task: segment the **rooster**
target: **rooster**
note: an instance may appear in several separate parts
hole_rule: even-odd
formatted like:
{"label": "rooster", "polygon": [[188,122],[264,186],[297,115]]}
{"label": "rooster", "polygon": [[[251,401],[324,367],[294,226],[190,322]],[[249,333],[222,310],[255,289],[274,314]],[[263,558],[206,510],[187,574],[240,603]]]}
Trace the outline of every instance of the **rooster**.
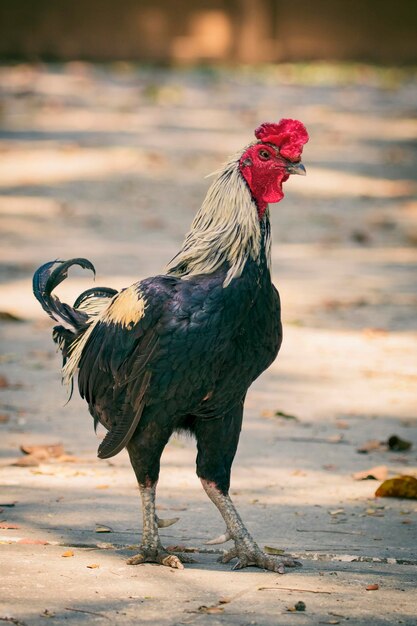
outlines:
{"label": "rooster", "polygon": [[50,317],[60,324],[53,329],[53,338],[63,353],[63,380],[72,386],[76,373],[80,395],[86,400],[95,424],[101,423],[108,431],[98,449],[99,458],[108,459],[126,447],[139,486],[143,511],[143,532],[139,553],[128,560],[129,565],[151,562],[182,569],[185,556],[168,552],[162,545],[157,529],[177,521],[158,519],[155,509],[155,496],[162,452],[175,431],[191,431],[197,442],[197,473],[208,496],[219,510],[226,524],[226,533],[212,543],[233,540],[234,546],[220,559],[225,563],[237,558],[235,569],[254,566],[282,573],[285,565],[292,566],[298,564],[290,557],[276,557],[263,553],[244,525],[229,495],[230,474],[240,435],[245,397],[249,386],[275,359],[281,344],[280,298],[271,280],[269,203],[278,203],[283,197],[282,184],[293,174],[306,175],[300,157],[308,135],[302,122],[283,118],[279,123],[264,123],[255,132],[256,140],[228,161],[218,172],[179,252],[169,263],[164,273],[138,282],[118,292],[108,288],[93,288],[82,293],[72,306],[61,302],[52,292],[67,276],[69,268],[74,265],[95,271],[90,261],[81,258],[45,263],[34,275],[34,294]]}

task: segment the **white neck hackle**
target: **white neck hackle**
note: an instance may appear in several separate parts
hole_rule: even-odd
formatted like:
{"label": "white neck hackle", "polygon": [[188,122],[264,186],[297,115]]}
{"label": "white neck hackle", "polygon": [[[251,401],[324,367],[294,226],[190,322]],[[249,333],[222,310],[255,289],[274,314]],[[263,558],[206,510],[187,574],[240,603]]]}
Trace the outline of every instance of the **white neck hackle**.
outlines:
{"label": "white neck hackle", "polygon": [[261,232],[257,207],[239,169],[240,155],[231,158],[216,174],[216,178],[209,189],[202,205],[192,223],[190,232],[186,236],[181,249],[166,267],[167,274],[185,278],[199,274],[210,274],[217,270],[226,262],[230,266],[223,285],[228,286],[233,279],[240,276],[248,258],[259,260],[261,250]]}

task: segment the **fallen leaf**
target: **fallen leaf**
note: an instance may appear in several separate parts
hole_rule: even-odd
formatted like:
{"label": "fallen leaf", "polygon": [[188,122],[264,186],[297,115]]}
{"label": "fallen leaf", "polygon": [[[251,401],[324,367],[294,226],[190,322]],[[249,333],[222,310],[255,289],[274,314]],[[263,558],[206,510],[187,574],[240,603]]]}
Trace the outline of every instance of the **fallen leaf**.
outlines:
{"label": "fallen leaf", "polygon": [[387,442],[389,450],[391,451],[395,451],[400,452],[405,451],[411,449],[412,445],[413,444],[409,441],[401,439],[400,437],[396,435],[391,435],[393,436],[390,436]]}
{"label": "fallen leaf", "polygon": [[366,442],[359,448],[357,450],[358,453],[366,454],[372,451],[384,449],[385,447],[385,443],[378,440],[369,440]]}
{"label": "fallen leaf", "polygon": [[0,423],[6,423],[8,422],[10,418],[9,415],[5,414],[0,414]]}
{"label": "fallen leaf", "polygon": [[275,411],[274,414],[275,417],[281,417],[287,420],[290,420],[299,421],[299,418],[296,416],[295,415],[286,413],[282,411]]}
{"label": "fallen leaf", "polygon": [[330,515],[335,516],[342,514],[345,514],[345,510],[342,508],[337,509],[328,511]]}
{"label": "fallen leaf", "polygon": [[0,389],[4,389],[9,387],[10,385],[8,380],[5,376],[1,375],[0,376]]}
{"label": "fallen leaf", "polygon": [[40,459],[56,458],[64,454],[64,446],[60,443],[55,444],[50,444],[28,445],[21,445],[20,449],[24,454],[31,455]]}
{"label": "fallen leaf", "polygon": [[375,496],[380,497],[392,497],[412,499],[417,499],[417,479],[413,476],[404,475],[385,480],[378,488],[375,493]]}
{"label": "fallen leaf", "polygon": [[337,428],[345,430],[350,428],[350,426],[347,422],[342,420],[338,420],[337,422],[336,420],[336,426]]}
{"label": "fallen leaf", "polygon": [[109,485],[107,484],[99,484],[101,485],[96,485],[95,488],[98,489],[108,489],[109,487]]}
{"label": "fallen leaf", "polygon": [[364,328],[363,331],[362,331],[367,338],[372,339],[385,336],[389,334],[387,330],[383,328],[374,327],[370,327],[368,328]]}
{"label": "fallen leaf", "polygon": [[198,608],[198,612],[200,613],[209,614],[220,614],[224,612],[224,608],[216,605],[212,606],[207,606],[203,605]]}
{"label": "fallen leaf", "polygon": [[344,438],[343,434],[336,434],[325,438],[326,442],[331,443],[341,443],[344,439]]}
{"label": "fallen leaf", "polygon": [[368,584],[365,589],[368,591],[374,590],[378,590],[379,589],[379,585],[377,584]]}
{"label": "fallen leaf", "polygon": [[61,554],[61,557],[66,557],[64,558],[72,557],[74,556],[74,552],[72,550],[68,550]]}
{"label": "fallen leaf", "polygon": [[16,524],[0,523],[0,529],[19,529],[20,527],[20,526]]}
{"label": "fallen leaf", "polygon": [[296,476],[305,476],[307,475],[305,471],[298,469],[297,469],[293,471],[292,470],[291,475]]}
{"label": "fallen leaf", "polygon": [[367,470],[362,471],[354,473],[352,476],[355,480],[364,480],[371,479],[383,481],[387,478],[388,474],[388,468],[383,465],[379,466],[376,466]]}
{"label": "fallen leaf", "polygon": [[49,542],[45,540],[39,539],[25,538],[23,538],[19,540],[15,543],[21,544],[28,545],[49,545]]}
{"label": "fallen leaf", "polygon": [[267,554],[274,555],[281,555],[285,554],[285,550],[276,548],[269,546],[264,546],[264,550]]}
{"label": "fallen leaf", "polygon": [[365,514],[369,516],[378,517],[384,517],[384,514],[379,510],[375,508],[369,508],[365,510]]}
{"label": "fallen leaf", "polygon": [[108,526],[96,524],[95,531],[97,533],[111,533],[113,532],[112,528],[108,527]]}
{"label": "fallen leaf", "polygon": [[218,604],[227,604],[231,602],[232,600],[232,598],[225,597],[221,597],[218,602],[220,603]]}
{"label": "fallen leaf", "polygon": [[287,608],[287,611],[291,612],[295,612],[295,611],[299,612],[307,610],[306,609],[306,605],[303,601],[299,601],[292,607]]}
{"label": "fallen leaf", "polygon": [[100,565],[98,564],[92,564],[85,566],[90,569],[95,569],[100,567]]}
{"label": "fallen leaf", "polygon": [[77,457],[73,455],[65,454],[63,454],[55,458],[55,460],[59,463],[75,463],[79,461],[78,457]]}
{"label": "fallen leaf", "polygon": [[27,455],[29,456],[22,457],[16,460],[12,463],[11,464],[12,466],[25,467],[35,467],[40,465],[40,461],[39,458],[35,457],[32,455]]}

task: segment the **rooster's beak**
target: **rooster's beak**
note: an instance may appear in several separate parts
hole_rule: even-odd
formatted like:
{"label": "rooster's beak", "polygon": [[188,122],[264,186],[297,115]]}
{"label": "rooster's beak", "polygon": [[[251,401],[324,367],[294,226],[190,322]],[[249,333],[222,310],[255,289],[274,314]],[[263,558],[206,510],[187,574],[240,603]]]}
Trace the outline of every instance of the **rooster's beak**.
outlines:
{"label": "rooster's beak", "polygon": [[288,174],[295,174],[305,176],[306,174],[306,170],[304,166],[301,162],[297,163],[293,163],[289,162],[286,167],[286,170]]}

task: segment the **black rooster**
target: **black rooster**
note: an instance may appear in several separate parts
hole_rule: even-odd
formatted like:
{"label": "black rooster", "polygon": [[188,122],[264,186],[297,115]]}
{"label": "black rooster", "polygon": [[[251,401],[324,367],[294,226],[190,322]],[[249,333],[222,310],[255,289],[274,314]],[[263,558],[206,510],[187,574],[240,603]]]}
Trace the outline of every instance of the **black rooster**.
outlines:
{"label": "black rooster", "polygon": [[263,124],[255,132],[257,140],[228,162],[218,173],[179,252],[169,264],[165,274],[143,280],[119,292],[105,288],[93,288],[81,294],[72,307],[59,301],[51,292],[67,277],[68,268],[75,264],[94,271],[93,265],[85,259],[50,262],[38,269],[34,277],[34,293],[44,309],[59,325],[54,328],[53,337],[63,351],[63,378],[71,385],[77,370],[79,392],[87,402],[96,425],[99,421],[109,430],[98,450],[99,458],[109,458],[126,447],[138,482],[143,504],[143,534],[139,554],[128,560],[130,564],[153,562],[178,568],[184,567],[179,557],[166,551],[160,542],[158,528],[176,520],[159,520],[155,512],[155,492],[163,449],[174,431],[189,430],[197,440],[197,473],[207,494],[218,508],[226,524],[226,533],[217,542],[233,539],[235,546],[223,556],[223,563],[237,557],[236,569],[252,565],[282,573],[284,565],[296,565],[290,557],[281,559],[264,554],[247,531],[228,494],[231,468],[239,440],[245,396],[249,386],[276,358],[282,339],[279,296],[270,278],[270,228],[268,204],[283,199],[282,184],[292,174],[306,174],[300,159],[303,146],[309,139],[305,127],[296,120],[285,119],[276,124]]}

